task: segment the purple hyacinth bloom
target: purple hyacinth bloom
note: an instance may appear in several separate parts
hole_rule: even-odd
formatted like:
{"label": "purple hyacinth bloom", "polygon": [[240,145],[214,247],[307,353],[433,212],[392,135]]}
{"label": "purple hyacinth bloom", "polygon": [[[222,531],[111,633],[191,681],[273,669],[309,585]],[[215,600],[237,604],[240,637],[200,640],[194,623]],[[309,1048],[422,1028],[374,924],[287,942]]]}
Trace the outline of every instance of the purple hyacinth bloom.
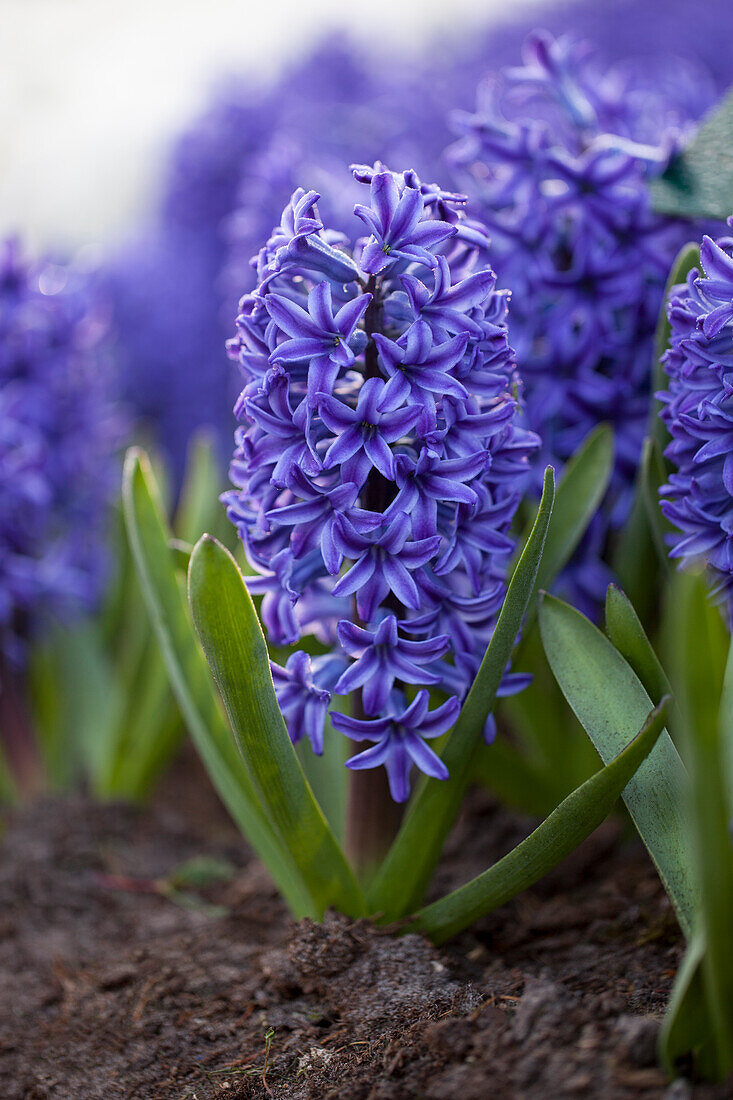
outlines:
{"label": "purple hyacinth bloom", "polygon": [[291,738],[294,745],[307,736],[315,753],[320,756],[323,751],[324,725],[331,698],[331,691],[345,663],[328,655],[316,658],[312,658],[304,652],[296,651],[288,659],[284,668],[272,662],[271,667],[277,698]]}
{"label": "purple hyacinth bloom", "polygon": [[319,414],[324,423],[337,436],[325,455],[324,466],[327,470],[340,465],[342,476],[362,487],[371,468],[376,468],[385,478],[394,479],[394,457],[389,445],[398,442],[413,427],[420,415],[420,407],[402,407],[399,395],[389,391],[388,385],[382,380],[370,377],[360,388],[355,409],[327,394],[319,394]]}
{"label": "purple hyacinth bloom", "polygon": [[278,343],[270,357],[270,363],[309,361],[307,378],[309,403],[315,406],[317,395],[330,393],[340,370],[351,366],[366,342],[366,335],[356,328],[368,307],[371,297],[367,295],[348,301],[333,315],[331,284],[324,280],[308,293],[307,311],[286,297],[273,292],[267,295],[265,302],[268,312],[279,328],[288,338]]}
{"label": "purple hyacinth bloom", "polygon": [[445,780],[449,777],[446,766],[425,741],[443,735],[454,723],[461,708],[456,696],[429,712],[429,694],[427,690],[419,690],[409,707],[404,707],[404,699],[393,699],[388,716],[376,719],[358,719],[335,712],[332,717],[333,726],[352,740],[377,742],[374,746],[350,758],[346,765],[353,770],[361,770],[384,765],[387,771],[392,798],[397,802],[406,802],[410,792],[409,774],[413,763],[426,775]]}
{"label": "purple hyacinth bloom", "polygon": [[[244,390],[234,409],[241,422],[230,476],[235,487],[223,497],[257,576],[247,580],[252,593],[262,594],[262,621],[273,642],[294,644],[304,630],[316,628],[342,668],[329,685],[311,675],[300,657],[286,683],[276,673],[292,738],[303,737],[301,713],[307,702],[314,727],[321,729],[327,701],[314,690],[352,696],[354,716],[333,715],[333,726],[350,736],[379,741],[350,767],[386,766],[395,798],[407,797],[411,764],[442,779],[446,771],[423,740],[450,726],[474,677],[504,597],[506,563],[513,546],[509,531],[538,440],[521,425],[518,380],[506,330],[507,297],[494,289],[495,277],[482,259],[487,237],[463,212],[464,199],[421,182],[413,171],[395,175],[379,165],[354,169],[354,178],[369,188],[370,207],[355,210],[373,234],[350,243],[326,230],[313,196],[300,189],[257,258],[258,288],[242,299],[236,337],[228,346],[244,377]],[[427,686],[447,692],[449,701],[428,716]],[[423,688],[409,708],[402,691],[408,684]],[[330,248],[339,259],[324,262]]]}
{"label": "purple hyacinth bloom", "polygon": [[361,270],[370,275],[377,275],[400,260],[409,262],[416,261],[431,267],[438,265],[434,252],[436,246],[457,233],[456,227],[447,222],[423,218],[425,203],[420,190],[411,186],[400,189],[393,174],[385,170],[374,172],[370,182],[370,206],[356,204],[355,213],[373,233],[364,246],[360,261]]}
{"label": "purple hyacinth bloom", "polygon": [[399,625],[394,615],[387,615],[372,632],[348,621],[338,623],[338,637],[343,650],[356,660],[341,676],[333,689],[339,694],[348,694],[361,687],[364,711],[371,716],[385,709],[396,680],[413,684],[439,685],[441,678],[438,673],[429,671],[425,666],[433,663],[446,653],[451,642],[446,634],[418,641],[401,638],[398,629]]}
{"label": "purple hyacinth bloom", "polygon": [[492,232],[492,258],[500,285],[512,288],[512,334],[524,382],[528,422],[543,437],[544,459],[562,467],[595,425],[610,421],[616,438],[616,457],[611,486],[592,535],[587,537],[564,580],[588,611],[598,610],[609,574],[600,564],[608,539],[628,518],[647,421],[654,333],[668,269],[690,230],[652,211],[647,181],[664,170],[712,100],[711,83],[702,76],[693,95],[677,61],[668,63],[668,72],[650,74],[645,66],[603,69],[588,45],[542,32],[531,35],[524,46],[523,64],[494,73],[479,89],[477,111],[454,116],[460,139],[448,152],[463,187],[467,190]]}
{"label": "purple hyacinth bloom", "polygon": [[416,583],[411,574],[434,558],[440,544],[440,535],[418,540],[410,540],[411,522],[406,512],[400,512],[390,518],[390,523],[377,533],[360,534],[346,518],[342,516],[336,538],[345,556],[355,559],[354,564],[337,582],[333,589],[334,595],[341,596],[355,595],[357,611],[363,622],[373,621],[379,608],[391,592],[404,607],[418,610],[420,606],[420,594]]}
{"label": "purple hyacinth bloom", "polygon": [[662,510],[678,530],[672,540],[671,555],[682,563],[700,561],[708,565],[716,594],[730,602],[733,591],[733,237],[725,236],[715,241],[706,235],[701,244],[701,270],[692,269],[685,284],[675,287],[667,308],[671,327],[670,347],[664,359],[669,382],[667,391],[659,395],[663,403],[662,416],[672,438],[665,452],[675,469],[662,489]]}
{"label": "purple hyacinth bloom", "polygon": [[106,571],[105,531],[108,508],[119,475],[114,453],[122,437],[122,421],[116,409],[106,306],[92,277],[70,266],[24,258],[16,240],[0,245],[0,655],[22,662],[29,637],[51,619],[76,613],[96,602]]}

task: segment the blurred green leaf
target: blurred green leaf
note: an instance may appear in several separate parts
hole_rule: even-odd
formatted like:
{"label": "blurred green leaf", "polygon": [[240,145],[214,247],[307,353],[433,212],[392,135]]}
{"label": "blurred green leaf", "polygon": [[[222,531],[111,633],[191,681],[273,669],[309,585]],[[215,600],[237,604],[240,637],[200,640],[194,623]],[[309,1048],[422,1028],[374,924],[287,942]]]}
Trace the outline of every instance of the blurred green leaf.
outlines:
{"label": "blurred green leaf", "polygon": [[173,869],[166,877],[166,882],[176,888],[204,888],[216,882],[227,882],[236,876],[236,869],[232,863],[220,857],[202,855],[191,858]]}
{"label": "blurred green leaf", "polygon": [[733,953],[730,949],[733,914],[733,846],[730,830],[732,808],[722,746],[733,735],[727,701],[721,706],[725,683],[730,685],[730,640],[719,608],[712,605],[703,574],[680,574],[675,586],[677,661],[672,673],[682,715],[683,743],[692,786],[693,830],[700,902],[698,927],[704,936],[705,946],[701,966],[711,1032],[714,1038],[715,1077],[723,1080],[733,1069]]}
{"label": "blurred green leaf", "polygon": [[274,833],[260,805],[246,767],[238,751],[222,709],[189,615],[184,583],[169,547],[171,535],[156,490],[151,469],[143,452],[131,448],[126,458],[123,495],[129,537],[154,631],[160,645],[172,686],[194,743],[224,804],[268,870],[296,916],[317,915],[317,910],[296,866]]}
{"label": "blurred green leaf", "polygon": [[[636,674],[605,636],[580,612],[553,597],[545,596],[539,613],[540,631],[550,666],[565,696],[605,763],[609,763],[642,725],[653,703]],[[665,731],[652,752],[624,791],[624,801],[655,864],[686,936],[690,936],[695,911],[696,893],[684,806],[688,791],[687,777],[678,753]]]}
{"label": "blurred green leaf", "polygon": [[173,527],[176,537],[182,541],[193,545],[204,532],[222,536],[231,529],[226,518],[224,509],[219,500],[219,496],[224,486],[220,465],[215,452],[215,441],[209,432],[199,431],[189,445],[184,479]]}
{"label": "blurred green leaf", "polygon": [[194,547],[189,568],[189,598],[194,624],[226,708],[232,728],[261,804],[280,840],[298,866],[320,917],[330,905],[351,916],[363,915],[365,904],[353,873],[306,780],[280,712],[271,675],[267,647],[252,601],[234,558],[218,541],[204,535]]}
{"label": "blurred green leaf", "polygon": [[475,752],[480,744],[485,723],[495,704],[496,695],[534,591],[554,502],[554,472],[550,466],[545,472],[543,493],[535,522],[509,583],[506,597],[490,642],[475,680],[464,703],[456,725],[450,733],[440,755],[448,768],[450,779],[443,781],[428,778],[420,782],[397,837],[374,880],[369,895],[369,907],[392,918],[410,912],[420,903],[449,831],[455,819],[475,766]]}
{"label": "blurred green leaf", "polygon": [[654,746],[664,726],[667,698],[659,707],[651,712],[638,735],[613,761],[601,769],[566,798],[532,834],[484,873],[444,898],[420,910],[408,927],[427,936],[436,943],[441,943],[526,889],[556,866],[596,829],[612,809],[619,796]]}
{"label": "blurred green leaf", "polygon": [[726,219],[733,210],[733,90],[709,114],[686,149],[673,159],[666,171],[650,184],[654,208],[659,213],[687,219]]}
{"label": "blurred green leaf", "polygon": [[[557,487],[551,519],[538,572],[535,591],[551,588],[556,578],[573,555],[604,496],[612,473],[614,457],[614,441],[612,429],[607,425],[599,425],[585,439],[577,451],[565,466]],[[537,604],[533,603],[531,615]]]}
{"label": "blurred green leaf", "polygon": [[660,1033],[659,1048],[660,1060],[670,1075],[675,1076],[678,1063],[686,1061],[692,1056],[698,1073],[708,1078],[717,1076],[717,1059],[714,1033],[710,1023],[709,1010],[705,993],[702,963],[706,949],[704,933],[699,929],[693,935],[677,974]]}

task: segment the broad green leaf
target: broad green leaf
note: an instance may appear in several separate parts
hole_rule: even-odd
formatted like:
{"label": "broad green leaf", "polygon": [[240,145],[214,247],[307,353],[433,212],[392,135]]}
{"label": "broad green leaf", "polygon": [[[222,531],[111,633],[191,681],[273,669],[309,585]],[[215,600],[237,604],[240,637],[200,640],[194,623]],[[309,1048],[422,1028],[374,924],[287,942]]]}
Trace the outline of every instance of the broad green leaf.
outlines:
{"label": "broad green leaf", "polygon": [[189,568],[189,599],[194,623],[229,717],[230,724],[269,822],[298,866],[317,907],[319,918],[330,905],[354,917],[364,913],[364,902],[353,873],[306,780],[277,703],[265,639],[241,572],[231,554],[211,536],[203,536],[194,547]]}
{"label": "broad green leaf", "polygon": [[670,344],[671,327],[667,314],[667,305],[672,291],[675,286],[684,282],[692,269],[700,265],[700,251],[697,243],[691,242],[682,247],[671,268],[657,322],[655,334],[655,355],[652,373],[652,397],[650,407],[650,416],[649,435],[654,439],[662,453],[666,447],[669,437],[665,426],[659,415],[661,404],[654,395],[667,388],[667,378],[662,360]]}
{"label": "broad green leaf", "polygon": [[169,547],[170,535],[156,491],[151,469],[144,453],[132,448],[126,457],[123,494],[128,534],[153,628],[163,655],[172,687],[195,745],[224,804],[272,876],[295,916],[318,916],[318,910],[296,866],[274,833],[259,802],[247,769],[236,747],[191,622],[184,588]]}
{"label": "broad green leaf", "polygon": [[475,751],[480,744],[485,723],[494,706],[497,692],[533,594],[554,503],[554,472],[549,466],[545,472],[543,493],[535,523],[509,583],[506,597],[490,642],[475,680],[464,703],[456,725],[451,732],[441,753],[450,775],[447,781],[426,779],[420,783],[397,836],[373,883],[369,895],[370,908],[392,918],[414,910],[420,903],[449,831],[457,814],[475,765]]}
{"label": "broad green leaf", "polygon": [[443,942],[530,886],[556,866],[596,829],[608,814],[636,771],[650,753],[663,729],[668,696],[663,703],[651,712],[638,735],[612,762],[601,769],[566,798],[532,834],[489,869],[456,891],[419,911],[408,928],[425,934],[436,943]]}
{"label": "broad green leaf", "polygon": [[720,712],[727,654],[730,644],[720,610],[711,604],[704,577],[700,575],[681,574],[678,578],[675,595],[678,607],[678,660],[674,678],[683,719],[685,755],[691,778],[695,861],[700,891],[700,926],[706,945],[702,960],[703,985],[708,1006],[711,1030],[715,1040],[716,1076],[721,1079],[733,1070],[733,954],[730,949],[733,914],[733,843],[730,832],[731,810],[723,761],[722,740],[730,734],[727,714]]}
{"label": "broad green leaf", "polygon": [[612,429],[607,425],[599,425],[587,436],[578,450],[567,463],[557,486],[552,515],[537,576],[536,590],[549,589],[576,549],[605,494],[612,473],[614,456],[614,442]]}
{"label": "broad green leaf", "polygon": [[672,695],[672,688],[661,664],[648,639],[640,621],[630,601],[619,587],[613,584],[608,587],[605,606],[605,628],[610,641],[635,672],[652,701],[657,702],[665,695]]}
{"label": "broad green leaf", "polygon": [[[641,726],[653,703],[636,674],[607,638],[583,615],[569,605],[545,595],[539,616],[541,636],[551,668],[571,707],[593,742],[604,763],[609,763]],[[684,806],[688,792],[687,775],[674,745],[666,731],[623,793],[624,801],[655,864],[686,936],[691,934],[696,901],[696,893]]]}
{"label": "broad green leaf", "polygon": [[691,142],[683,152],[673,159],[666,171],[650,184],[654,208],[658,213],[691,219],[726,219],[733,209],[733,91],[709,114]]}

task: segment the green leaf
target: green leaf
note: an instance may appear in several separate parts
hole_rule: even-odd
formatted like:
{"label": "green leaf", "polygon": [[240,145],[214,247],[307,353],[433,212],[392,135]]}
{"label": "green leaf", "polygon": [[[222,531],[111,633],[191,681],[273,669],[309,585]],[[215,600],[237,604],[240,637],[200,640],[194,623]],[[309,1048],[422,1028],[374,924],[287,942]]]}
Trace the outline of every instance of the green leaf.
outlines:
{"label": "green leaf", "polygon": [[730,215],[733,205],[733,92],[730,92],[708,116],[692,141],[682,153],[673,159],[666,171],[650,184],[654,208],[658,213],[691,219],[725,219]]}
{"label": "green leaf", "polygon": [[614,454],[613,432],[608,425],[599,425],[585,439],[580,447],[566,465],[556,491],[552,515],[537,576],[536,590],[549,589],[576,549],[607,490],[613,468]]}
{"label": "green leaf", "polygon": [[48,775],[56,786],[63,789],[79,782],[83,776],[97,792],[101,777],[108,775],[116,747],[120,720],[124,707],[124,692],[119,678],[103,645],[99,624],[85,618],[62,629],[51,630],[31,651],[28,673],[30,688],[30,698],[38,741]]}
{"label": "green leaf", "polygon": [[711,1026],[708,1005],[705,992],[702,964],[706,949],[704,933],[698,929],[691,939],[677,975],[660,1033],[659,1052],[661,1062],[671,1076],[675,1076],[678,1063],[685,1061],[692,1055],[698,1073],[708,1078],[717,1076],[718,1070],[714,1033]]}
{"label": "green leaf", "polygon": [[730,949],[733,908],[733,845],[730,832],[731,808],[722,745],[731,735],[727,706],[721,707],[724,680],[729,682],[730,644],[720,610],[711,604],[703,575],[679,575],[675,594],[678,610],[678,661],[674,678],[683,719],[685,755],[691,777],[695,862],[700,890],[700,927],[704,934],[706,946],[702,961],[703,983],[715,1045],[716,1076],[723,1080],[733,1069],[733,954]]}
{"label": "green leaf", "polygon": [[195,745],[224,804],[272,876],[295,916],[317,916],[317,908],[296,866],[273,831],[260,805],[247,769],[236,747],[191,622],[183,583],[169,547],[170,534],[156,490],[151,468],[144,454],[133,447],[126,457],[123,491],[125,514],[130,542],[153,628],[161,649],[172,687]]}
{"label": "green leaf", "polygon": [[364,902],[353,873],[306,780],[279,709],[271,675],[267,647],[252,601],[234,558],[218,541],[204,535],[194,547],[189,568],[189,598],[194,624],[226,708],[232,728],[261,803],[280,840],[298,866],[321,917],[329,905],[353,916],[364,914]]}
{"label": "green leaf", "polygon": [[[524,691],[497,701],[496,718],[502,733],[490,746],[481,746],[477,752],[475,777],[496,794],[502,802],[528,814],[544,818],[571,792],[597,770],[597,753],[569,707],[548,665],[536,622],[530,628],[525,627],[512,662],[515,670],[532,675],[532,682]],[[559,757],[564,761],[561,769],[556,765]]]}
{"label": "green leaf", "polygon": [[614,646],[628,663],[636,674],[650,698],[656,703],[665,695],[672,695],[672,688],[659,660],[650,643],[635,610],[623,591],[612,583],[607,589],[605,608],[605,626],[607,635]]}
{"label": "green leaf", "polygon": [[220,464],[216,457],[214,439],[205,431],[201,431],[194,436],[189,446],[184,480],[173,526],[177,538],[193,545],[204,531],[218,533],[225,521],[225,514],[218,498],[223,486]]}
{"label": "green leaf", "polygon": [[165,882],[175,888],[205,888],[213,883],[230,881],[235,877],[237,870],[235,866],[227,860],[213,856],[200,855],[191,858],[173,869],[165,878]]}
{"label": "green leaf", "polygon": [[475,765],[475,752],[481,742],[484,725],[494,706],[496,695],[533,594],[554,503],[554,472],[549,466],[545,472],[543,493],[535,523],[509,583],[506,597],[490,642],[475,680],[464,703],[456,725],[451,731],[441,754],[451,776],[446,782],[427,778],[420,783],[397,836],[372,885],[368,900],[372,910],[393,918],[414,910],[420,903],[449,831],[457,814]]}
{"label": "green leaf", "polygon": [[656,743],[664,725],[668,696],[661,705],[651,712],[638,735],[612,762],[601,769],[567,797],[532,834],[488,870],[446,897],[422,909],[407,929],[422,932],[436,943],[441,943],[526,889],[556,866],[595,830],[613,808],[616,801]]}
{"label": "green leaf", "polygon": [[[542,639],[551,668],[565,696],[605,763],[609,763],[641,726],[652,705],[650,698],[636,674],[607,638],[583,615],[568,605],[552,597],[545,596],[540,611],[539,620]],[[688,790],[687,776],[676,749],[666,731],[624,792],[624,801],[655,864],[686,936],[690,935],[695,911],[696,893],[684,806]]]}

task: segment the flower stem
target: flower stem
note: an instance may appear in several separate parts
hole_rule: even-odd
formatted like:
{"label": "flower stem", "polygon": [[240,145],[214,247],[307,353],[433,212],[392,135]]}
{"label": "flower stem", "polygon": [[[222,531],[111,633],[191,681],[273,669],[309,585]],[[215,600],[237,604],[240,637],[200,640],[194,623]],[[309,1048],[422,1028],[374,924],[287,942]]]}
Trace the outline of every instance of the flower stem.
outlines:
{"label": "flower stem", "polygon": [[[350,772],[345,842],[347,854],[361,880],[366,883],[380,866],[400,826],[403,808],[391,798],[386,771],[381,768]],[[365,325],[368,341],[365,351],[365,378],[380,377],[377,350],[371,334],[378,328],[380,308],[375,276],[371,276],[366,289],[374,296],[365,314]],[[374,468],[367,479],[363,493],[363,508],[383,514],[390,502],[390,491],[395,488]],[[373,717],[364,713],[360,695],[354,699],[354,716],[360,718]],[[400,615],[402,610],[391,595],[386,602]],[[354,755],[362,751],[363,745],[355,744]]]}
{"label": "flower stem", "polygon": [[[349,772],[349,791],[345,841],[346,853],[361,881],[367,883],[380,866],[400,826],[403,807],[392,799],[385,770],[381,768]],[[361,751],[363,746],[356,745],[355,752]]]}

